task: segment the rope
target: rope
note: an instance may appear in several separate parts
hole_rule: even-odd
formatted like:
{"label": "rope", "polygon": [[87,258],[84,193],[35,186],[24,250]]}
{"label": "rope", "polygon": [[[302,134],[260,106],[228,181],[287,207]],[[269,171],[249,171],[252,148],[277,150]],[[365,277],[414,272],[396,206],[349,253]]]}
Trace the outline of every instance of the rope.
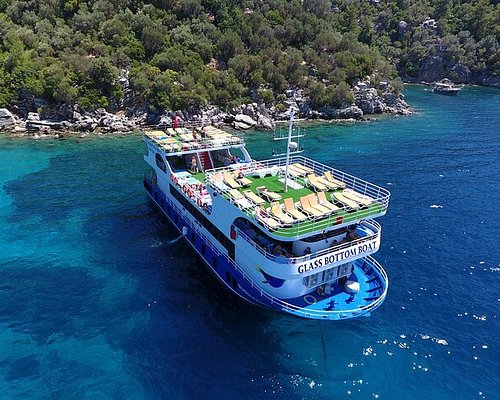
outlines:
{"label": "rope", "polygon": [[320,339],[323,352],[324,365],[325,371],[328,371],[327,358],[327,353],[326,346],[323,333],[322,327],[321,320],[318,320],[319,329],[320,333]]}

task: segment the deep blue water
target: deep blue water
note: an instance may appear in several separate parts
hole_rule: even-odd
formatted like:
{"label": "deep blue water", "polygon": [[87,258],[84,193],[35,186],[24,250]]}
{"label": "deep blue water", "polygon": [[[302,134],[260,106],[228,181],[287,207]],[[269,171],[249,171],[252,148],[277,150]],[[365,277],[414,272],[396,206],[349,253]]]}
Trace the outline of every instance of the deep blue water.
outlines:
{"label": "deep blue water", "polygon": [[[46,141],[0,138],[0,399],[443,399],[499,399],[500,373],[500,334],[498,316],[500,308],[500,90],[467,88],[456,97],[439,96],[415,86],[406,89],[407,99],[418,111],[415,116],[351,125],[324,125],[311,128],[304,142],[307,155],[386,187],[392,192],[389,214],[379,220],[383,226],[382,248],[375,257],[385,266],[391,281],[387,301],[369,318],[327,323],[300,319],[249,306],[226,292],[182,241],[170,247],[166,242],[177,234],[163,223],[142,189],[143,164],[140,136],[135,136]],[[254,156],[270,158],[269,134],[249,134],[246,139]]]}

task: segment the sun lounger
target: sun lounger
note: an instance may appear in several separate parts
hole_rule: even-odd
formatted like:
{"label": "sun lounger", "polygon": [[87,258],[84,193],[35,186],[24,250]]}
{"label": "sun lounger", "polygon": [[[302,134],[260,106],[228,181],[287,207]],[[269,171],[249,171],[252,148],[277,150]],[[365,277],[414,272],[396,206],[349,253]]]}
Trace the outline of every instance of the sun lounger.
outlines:
{"label": "sun lounger", "polygon": [[167,133],[170,135],[174,135],[176,134],[175,130],[171,127],[169,128],[167,128]]}
{"label": "sun lounger", "polygon": [[295,167],[295,168],[303,171],[307,174],[313,174],[314,172],[314,170],[310,168],[305,166],[298,163],[295,163],[291,165]]}
{"label": "sun lounger", "polygon": [[285,209],[288,214],[289,214],[299,222],[308,219],[307,215],[304,214],[297,209],[292,198],[285,198],[284,201]]}
{"label": "sun lounger", "polygon": [[293,164],[291,165],[289,165],[289,172],[291,171],[298,176],[303,176],[307,175],[307,172],[297,167]]}
{"label": "sun lounger", "polygon": [[359,204],[364,206],[368,206],[372,204],[375,200],[367,196],[359,194],[356,192],[352,190],[348,189],[343,192],[344,196],[351,200],[355,201]]}
{"label": "sun lounger", "polygon": [[226,172],[222,174],[224,175],[223,176],[224,182],[232,189],[236,189],[241,187],[241,185],[237,182],[234,179],[230,173]]}
{"label": "sun lounger", "polygon": [[306,213],[315,217],[321,217],[325,215],[326,214],[317,209],[312,207],[309,202],[308,196],[304,196],[300,198],[300,202],[302,210]]}
{"label": "sun lounger", "polygon": [[226,191],[231,188],[225,184],[223,176],[220,174],[215,174],[210,177],[210,179],[211,181],[215,187],[222,191]]}
{"label": "sun lounger", "polygon": [[325,171],[323,176],[325,180],[326,180],[334,184],[338,185],[338,188],[345,188],[346,186],[347,185],[343,182],[335,178],[331,172],[332,171]]}
{"label": "sun lounger", "polygon": [[[288,172],[289,177],[296,178],[304,175],[303,173],[295,170],[289,167]],[[280,167],[280,169],[283,175],[285,175],[286,171],[286,167]]]}
{"label": "sun lounger", "polygon": [[323,177],[316,177],[317,181],[321,184],[332,190],[340,189],[341,187],[336,183],[331,182]]}
{"label": "sun lounger", "polygon": [[338,211],[341,209],[334,204],[327,200],[327,198],[325,192],[318,192],[317,195],[319,204],[328,208],[333,212]]}
{"label": "sun lounger", "polygon": [[253,206],[251,202],[236,189],[231,189],[230,192],[229,192],[233,200],[238,207],[244,209],[250,208]]}
{"label": "sun lounger", "polygon": [[337,201],[355,210],[360,208],[358,203],[344,196],[342,192],[334,192],[333,195]]}
{"label": "sun lounger", "polygon": [[332,212],[331,211],[328,207],[321,205],[318,203],[316,195],[313,193],[307,196],[309,201],[310,206],[320,211],[324,214],[328,214]]}
{"label": "sun lounger", "polygon": [[251,180],[247,178],[238,170],[234,172],[234,177],[237,182],[242,186],[249,186],[252,182]]}
{"label": "sun lounger", "polygon": [[308,174],[307,177],[310,187],[311,186],[317,191],[323,191],[327,190],[327,187],[318,181],[316,176],[313,174]]}
{"label": "sun lounger", "polygon": [[180,151],[181,150],[181,146],[177,143],[171,143],[171,145],[172,149],[176,151]]}
{"label": "sun lounger", "polygon": [[280,223],[269,215],[266,211],[259,207],[256,207],[255,211],[255,215],[257,220],[262,223],[266,226],[271,229],[275,229],[279,227]]}
{"label": "sun lounger", "polygon": [[271,214],[281,222],[284,224],[291,224],[296,221],[290,216],[284,213],[279,202],[272,202],[270,206]]}
{"label": "sun lounger", "polygon": [[279,194],[268,190],[267,187],[263,186],[261,186],[256,188],[256,190],[264,197],[268,199],[268,201],[279,201],[283,198]]}
{"label": "sun lounger", "polygon": [[265,204],[265,200],[258,196],[250,190],[245,190],[244,192],[243,190],[243,195],[249,199],[251,201],[257,205],[261,205]]}

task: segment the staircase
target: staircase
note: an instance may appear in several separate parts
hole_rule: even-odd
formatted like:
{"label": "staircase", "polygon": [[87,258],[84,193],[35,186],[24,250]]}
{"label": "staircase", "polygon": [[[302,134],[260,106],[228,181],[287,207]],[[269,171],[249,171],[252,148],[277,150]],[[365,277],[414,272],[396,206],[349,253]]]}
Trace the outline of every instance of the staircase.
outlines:
{"label": "staircase", "polygon": [[206,171],[208,169],[212,169],[213,167],[213,165],[209,153],[205,151],[206,152],[200,152],[199,154],[199,158],[201,165],[203,171]]}

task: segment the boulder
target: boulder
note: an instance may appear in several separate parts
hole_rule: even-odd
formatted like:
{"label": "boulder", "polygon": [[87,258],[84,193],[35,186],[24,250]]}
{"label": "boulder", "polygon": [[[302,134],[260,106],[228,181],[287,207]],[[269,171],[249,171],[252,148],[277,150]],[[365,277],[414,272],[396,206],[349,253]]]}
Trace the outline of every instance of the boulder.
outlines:
{"label": "boulder", "polygon": [[36,112],[29,112],[27,118],[28,121],[40,121],[40,115]]}
{"label": "boulder", "polygon": [[4,108],[0,108],[0,130],[9,129],[11,129],[15,127],[15,123],[16,123],[14,116],[10,111]]}
{"label": "boulder", "polygon": [[363,88],[363,89],[356,91],[354,95],[355,97],[355,104],[362,110],[364,114],[382,113],[385,109],[384,105],[375,88]]}
{"label": "boulder", "polygon": [[235,129],[242,130],[246,130],[251,128],[252,126],[240,121],[235,121],[233,122],[233,126]]}
{"label": "boulder", "polygon": [[249,103],[251,104],[247,104],[241,107],[241,114],[243,114],[251,118],[252,120],[256,120],[257,118],[256,112],[257,104],[255,103]]}
{"label": "boulder", "polygon": [[237,114],[235,117],[234,121],[238,123],[241,123],[250,127],[252,127],[256,125],[257,124],[255,120],[249,116],[247,115],[241,114]]}
{"label": "boulder", "polygon": [[159,120],[158,125],[163,126],[171,126],[173,121],[171,117],[167,114],[165,114],[161,116]]}
{"label": "boulder", "polygon": [[262,115],[259,115],[258,122],[258,126],[264,129],[269,130],[273,130],[275,127],[274,121],[270,118]]}
{"label": "boulder", "polygon": [[355,119],[360,119],[362,118],[364,114],[362,110],[362,109],[355,105],[353,105],[348,107],[338,110],[336,114],[337,118],[348,119],[352,118]]}

